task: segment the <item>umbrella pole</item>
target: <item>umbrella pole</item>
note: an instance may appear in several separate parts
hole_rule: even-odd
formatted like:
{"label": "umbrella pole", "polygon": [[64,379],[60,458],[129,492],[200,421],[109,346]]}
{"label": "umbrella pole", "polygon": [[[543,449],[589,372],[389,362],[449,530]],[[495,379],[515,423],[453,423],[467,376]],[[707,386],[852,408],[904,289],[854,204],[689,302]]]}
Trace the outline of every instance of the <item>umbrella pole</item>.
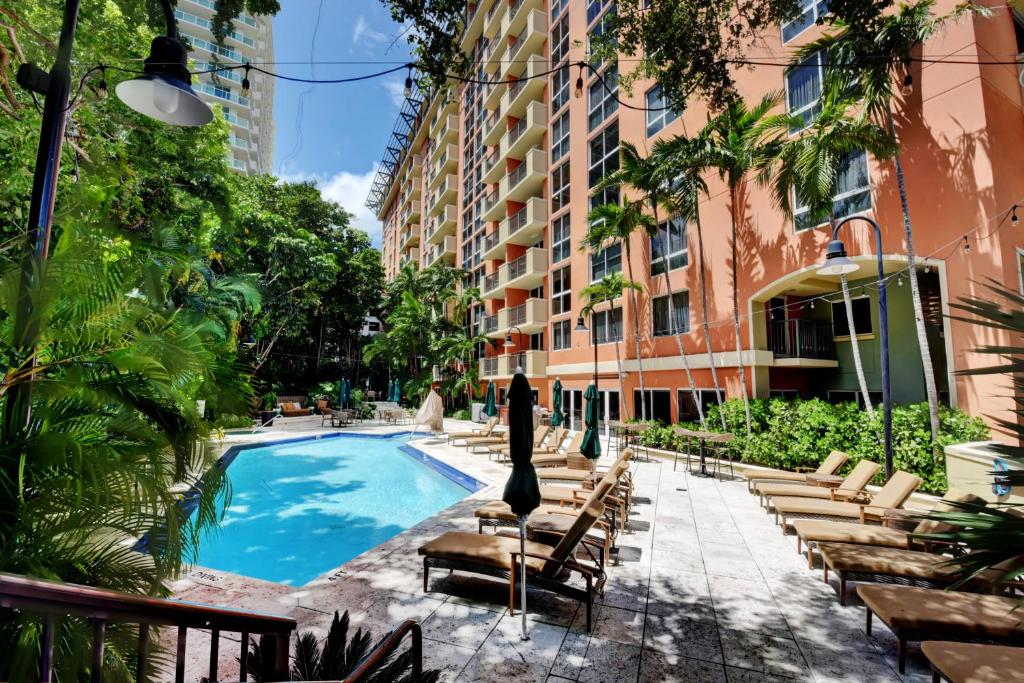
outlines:
{"label": "umbrella pole", "polygon": [[525,557],[525,543],[527,516],[520,516],[519,521],[521,550],[520,557],[520,563],[521,579],[520,583],[521,593],[521,601],[522,629],[521,640],[525,641],[529,639],[527,628],[526,597],[526,580]]}

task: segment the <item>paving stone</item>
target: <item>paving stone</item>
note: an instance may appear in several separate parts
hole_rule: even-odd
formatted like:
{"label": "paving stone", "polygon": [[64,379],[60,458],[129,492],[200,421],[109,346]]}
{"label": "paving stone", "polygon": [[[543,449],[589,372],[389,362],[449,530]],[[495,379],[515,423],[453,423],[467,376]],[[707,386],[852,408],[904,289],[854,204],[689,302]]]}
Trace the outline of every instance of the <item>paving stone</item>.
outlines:
{"label": "paving stone", "polygon": [[641,659],[639,683],[727,683],[725,667],[720,664],[699,660],[690,659],[666,654],[656,651],[645,649]]}

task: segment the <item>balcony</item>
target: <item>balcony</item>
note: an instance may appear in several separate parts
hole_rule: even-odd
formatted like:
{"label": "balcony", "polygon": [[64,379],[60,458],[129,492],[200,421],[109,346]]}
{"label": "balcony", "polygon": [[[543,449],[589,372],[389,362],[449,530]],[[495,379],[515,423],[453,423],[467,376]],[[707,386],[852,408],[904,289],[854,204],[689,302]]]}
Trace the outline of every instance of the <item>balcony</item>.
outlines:
{"label": "balcony", "polygon": [[547,32],[546,16],[544,12],[544,2],[540,0],[515,0],[511,5],[503,21],[503,35],[516,35],[527,26],[535,13],[539,13],[544,22],[540,29],[542,34]]}
{"label": "balcony", "polygon": [[511,332],[512,328],[516,326],[523,335],[543,331],[548,323],[548,300],[537,298],[531,298],[519,306],[504,308],[495,314],[484,319],[484,326],[483,333],[490,337],[503,337]]}
{"label": "balcony", "polygon": [[483,28],[483,34],[489,38],[494,39],[501,29],[502,21],[507,5],[506,0],[494,0],[492,5],[488,9],[485,14]]}
{"label": "balcony", "polygon": [[427,227],[427,231],[424,239],[427,244],[438,244],[445,235],[455,235],[457,220],[457,208],[453,205],[448,203],[439,214],[433,217]]}
{"label": "balcony", "polygon": [[504,163],[499,163],[503,161],[499,148],[496,147],[486,155],[482,163],[482,178],[484,183],[493,184],[499,182],[501,178],[505,173],[505,167]]}
{"label": "balcony", "polygon": [[507,46],[507,42],[502,36],[491,40],[486,48],[481,55],[481,60],[484,71],[490,77],[497,77],[500,71],[502,64],[502,56],[505,52]]}
{"label": "balcony", "polygon": [[399,261],[400,267],[410,263],[418,267],[419,263],[419,257],[420,253],[418,248],[412,248],[402,254]]}
{"label": "balcony", "polygon": [[497,271],[485,277],[482,290],[482,296],[486,299],[503,299],[507,289],[531,289],[542,284],[547,273],[548,263],[548,253],[546,249],[540,248],[531,248],[523,255],[500,266]]}
{"label": "balcony", "polygon": [[501,139],[505,131],[504,121],[505,117],[503,116],[500,108],[490,112],[484,122],[483,129],[483,143],[486,145],[496,145]]}
{"label": "balcony", "polygon": [[454,264],[456,252],[456,240],[454,236],[446,236],[440,243],[433,246],[430,250],[426,252],[425,265],[428,267],[442,260],[449,265]]}
{"label": "balcony", "polygon": [[515,158],[522,158],[526,151],[540,143],[547,128],[547,113],[545,105],[541,102],[536,101],[529,104],[526,111],[526,115],[509,128],[508,132],[503,141],[501,156],[511,156]]}
{"label": "balcony", "polygon": [[830,322],[806,319],[771,321],[769,346],[776,359],[803,359],[832,360],[836,359],[832,328]]}
{"label": "balcony", "polygon": [[414,176],[422,173],[422,164],[423,160],[421,154],[415,154],[411,156],[411,161],[410,165],[409,170],[410,175]]}
{"label": "balcony", "polygon": [[429,207],[429,216],[433,217],[441,212],[445,205],[454,204],[457,198],[458,184],[458,177],[454,174],[447,174],[431,195]]}
{"label": "balcony", "polygon": [[436,141],[438,141],[450,135],[457,136],[458,130],[458,117],[454,110],[454,101],[440,106],[431,123],[429,130],[429,136]]}
{"label": "balcony", "polygon": [[484,196],[482,204],[482,218],[486,221],[498,221],[505,217],[505,205],[500,196],[499,190],[495,188],[488,194]]}
{"label": "balcony", "polygon": [[436,188],[445,177],[447,173],[456,172],[458,164],[458,147],[452,144],[435,150],[434,155],[435,160],[432,165],[431,174],[428,184],[428,189],[432,191]]}
{"label": "balcony", "polygon": [[545,377],[547,368],[547,351],[531,350],[520,352],[513,351],[504,355],[480,359],[480,375],[485,379],[511,378],[520,362],[527,377]]}
{"label": "balcony", "polygon": [[[532,101],[541,99],[547,79],[537,76],[546,70],[546,63],[542,57],[535,55],[529,58],[523,71],[515,77],[528,79],[517,81],[506,87],[507,91],[502,98],[502,110],[509,116],[521,118],[525,115],[527,105]],[[515,66],[521,66],[521,62]]]}
{"label": "balcony", "polygon": [[502,0],[481,0],[474,8],[472,13],[468,15],[468,4],[467,7],[467,14],[464,15],[465,26],[465,30],[463,31],[461,47],[464,52],[468,52],[482,31],[484,26],[488,11],[493,8],[493,4],[497,4]]}
{"label": "balcony", "polygon": [[547,35],[548,24],[545,11],[538,9],[528,12],[522,7],[515,15],[509,14],[511,18],[503,35],[516,36],[516,40],[509,49],[507,59],[502,62],[506,64],[506,75],[516,69],[517,63],[531,55],[540,54]]}
{"label": "balcony", "polygon": [[504,81],[498,82],[498,79],[494,78],[492,83],[484,87],[483,103],[485,108],[490,110],[494,110],[499,108],[502,102],[502,96],[506,93],[507,87]]}
{"label": "balcony", "polygon": [[399,222],[403,227],[419,219],[420,218],[421,208],[419,200],[414,200],[409,202],[405,209],[402,210]]}
{"label": "balcony", "polygon": [[529,246],[535,244],[542,236],[547,220],[547,204],[544,199],[535,197],[530,199],[527,203],[514,214],[504,219],[498,229],[486,235],[482,247],[482,257],[487,260],[503,259],[507,244],[515,244],[523,246]]}
{"label": "balcony", "polygon": [[547,151],[540,149],[532,149],[521,164],[503,178],[500,185],[502,201],[514,201],[524,203],[530,198],[540,196],[542,186],[547,174]]}
{"label": "balcony", "polygon": [[420,239],[420,224],[413,224],[407,228],[400,234],[399,241],[399,247],[401,251],[411,246],[418,246]]}

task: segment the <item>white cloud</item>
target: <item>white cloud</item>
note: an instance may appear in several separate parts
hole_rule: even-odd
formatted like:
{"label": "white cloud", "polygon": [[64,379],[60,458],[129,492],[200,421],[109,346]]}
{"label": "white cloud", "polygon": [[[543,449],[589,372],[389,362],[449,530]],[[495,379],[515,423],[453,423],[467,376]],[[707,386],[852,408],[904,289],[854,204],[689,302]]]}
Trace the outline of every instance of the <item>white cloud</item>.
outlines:
{"label": "white cloud", "polygon": [[283,182],[312,182],[317,185],[323,198],[337,203],[352,215],[350,225],[368,233],[374,246],[379,248],[381,240],[382,224],[365,204],[373,180],[377,172],[377,163],[366,172],[361,174],[348,171],[340,171],[329,177],[295,170],[281,169],[276,176]]}
{"label": "white cloud", "polygon": [[363,44],[367,46],[371,46],[383,43],[389,40],[386,34],[371,27],[366,19],[364,15],[359,15],[356,20],[352,34],[352,44]]}
{"label": "white cloud", "polygon": [[405,99],[404,89],[405,87],[405,76],[404,77],[384,79],[379,82],[388,94],[395,107],[400,109]]}

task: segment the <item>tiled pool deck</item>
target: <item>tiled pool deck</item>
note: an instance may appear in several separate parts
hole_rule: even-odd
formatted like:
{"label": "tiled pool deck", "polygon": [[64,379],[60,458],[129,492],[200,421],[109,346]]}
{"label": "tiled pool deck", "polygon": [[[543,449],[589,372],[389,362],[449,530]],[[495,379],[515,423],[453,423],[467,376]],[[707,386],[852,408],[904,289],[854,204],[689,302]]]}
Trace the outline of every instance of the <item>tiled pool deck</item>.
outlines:
{"label": "tiled pool deck", "polygon": [[[431,576],[431,593],[422,591],[422,562],[416,551],[422,543],[449,529],[476,530],[473,512],[482,499],[498,498],[508,470],[481,454],[467,455],[463,449],[445,446],[442,439],[426,438],[415,445],[491,486],[299,589],[198,568],[173,586],[178,598],[295,616],[301,630],[325,631],[335,610],[349,609],[354,626],[368,627],[377,638],[404,619],[414,618],[423,625],[425,666],[444,669],[443,681],[730,681],[931,681],[925,662],[913,649],[906,676],[896,674],[895,638],[879,623],[870,639],[864,632],[864,609],[859,606],[839,607],[834,589],[796,553],[793,537],[784,537],[740,481],[717,481],[673,470],[672,463],[655,459],[633,465],[636,500],[627,533],[619,535],[619,563],[610,567],[605,594],[596,607],[593,633],[585,632],[582,609],[574,602],[532,591],[528,597],[531,640],[519,639],[520,618],[506,613],[507,588],[491,580],[437,571]],[[189,637],[190,681],[205,675],[209,635],[198,631]],[[220,648],[222,680],[237,674],[238,641],[224,635]],[[295,425],[290,431],[305,433],[304,425]]]}

